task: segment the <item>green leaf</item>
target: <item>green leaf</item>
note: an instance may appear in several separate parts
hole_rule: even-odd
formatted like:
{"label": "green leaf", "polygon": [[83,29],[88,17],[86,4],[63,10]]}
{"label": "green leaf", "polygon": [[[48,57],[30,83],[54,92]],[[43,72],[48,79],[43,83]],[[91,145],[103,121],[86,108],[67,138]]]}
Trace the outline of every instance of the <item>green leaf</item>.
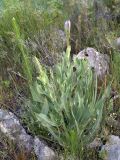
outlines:
{"label": "green leaf", "polygon": [[38,102],[42,102],[43,103],[42,99],[39,97],[41,97],[38,91],[37,92],[37,87],[38,85],[36,81],[34,84],[35,85],[30,85],[30,90],[33,100],[33,101]]}
{"label": "green leaf", "polygon": [[44,102],[41,112],[42,114],[47,115],[49,111],[49,107],[47,99],[45,97]]}
{"label": "green leaf", "polygon": [[54,127],[57,126],[56,123],[52,122],[48,117],[47,115],[46,117],[46,115],[42,113],[38,114],[36,112],[36,117],[38,121],[40,121],[45,127],[49,126],[47,127],[54,126]]}

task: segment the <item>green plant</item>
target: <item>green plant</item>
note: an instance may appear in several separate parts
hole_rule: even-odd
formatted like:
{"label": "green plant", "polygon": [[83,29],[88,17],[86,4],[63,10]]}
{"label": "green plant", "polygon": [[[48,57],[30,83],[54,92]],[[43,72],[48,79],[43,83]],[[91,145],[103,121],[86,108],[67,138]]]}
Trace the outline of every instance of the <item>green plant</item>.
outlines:
{"label": "green plant", "polygon": [[[105,100],[109,93],[108,92],[109,87],[104,90],[101,90],[101,93],[97,94],[97,78],[94,79],[91,69],[88,66],[87,61],[82,61],[76,60],[72,62],[70,60],[70,56],[71,46],[69,45],[70,31],[70,21],[67,21],[65,29],[66,29],[67,41],[68,46],[66,52],[60,62],[54,66],[54,69],[47,69],[40,64],[39,60],[35,56],[33,59],[36,68],[39,75],[36,80],[29,84],[30,89],[32,97],[32,101],[38,105],[30,105],[27,112],[31,112],[31,118],[29,118],[33,120],[28,123],[37,124],[38,129],[42,128],[53,137],[53,139],[59,143],[64,149],[66,154],[70,153],[73,158],[78,158],[82,159],[84,150],[87,144],[93,139],[96,132],[99,128],[102,120],[103,108],[105,104]],[[14,18],[13,23],[15,30],[17,39],[19,40],[20,36],[18,28],[16,29],[17,25]],[[75,72],[73,72],[73,67],[77,68]],[[26,61],[26,60],[22,52],[23,60]],[[24,48],[22,45],[21,43],[20,47]],[[28,72],[25,73],[28,74]]]}
{"label": "green plant", "polygon": [[[71,63],[69,59],[69,53],[66,53],[63,58],[62,62],[55,66],[54,71],[50,69],[50,73],[48,77],[46,69],[42,67],[39,63],[37,59],[35,59],[35,64],[38,66],[40,73],[39,77],[37,77],[37,81],[31,87],[31,92],[33,99],[33,101],[38,102],[37,108],[31,108],[37,122],[41,124],[54,138],[61,146],[63,146],[66,151],[70,151],[71,155],[82,158],[84,149],[87,144],[92,140],[97,129],[99,129],[102,118],[104,103],[105,105],[105,99],[107,95],[107,90],[103,93],[97,96],[97,82],[93,80],[91,69],[87,69],[87,62],[76,61]],[[73,67],[76,66],[77,70],[73,73]]]}

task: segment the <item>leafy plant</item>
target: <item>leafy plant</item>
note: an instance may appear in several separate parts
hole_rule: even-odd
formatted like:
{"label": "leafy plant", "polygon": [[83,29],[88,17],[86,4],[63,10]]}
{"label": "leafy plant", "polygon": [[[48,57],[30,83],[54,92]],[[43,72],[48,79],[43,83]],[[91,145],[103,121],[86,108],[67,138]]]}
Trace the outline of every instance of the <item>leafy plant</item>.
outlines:
{"label": "leafy plant", "polygon": [[[92,71],[87,68],[87,62],[78,61],[70,62],[69,57],[69,50],[64,56],[62,62],[55,66],[54,71],[50,69],[50,73],[48,77],[46,69],[42,67],[39,62],[35,57],[35,63],[39,69],[40,73],[41,74],[37,77],[37,81],[31,86],[31,92],[33,99],[33,101],[38,102],[37,108],[31,108],[37,122],[41,124],[54,138],[57,142],[73,155],[81,158],[83,155],[83,150],[86,145],[92,140],[97,129],[99,129],[100,125],[102,119],[103,109],[105,102],[106,95],[108,91],[106,90],[98,96],[97,93],[97,81],[93,79]],[[77,70],[73,73],[73,67],[76,66]]]}
{"label": "leafy plant", "polygon": [[[33,121],[33,125],[37,123],[39,128],[38,129],[42,128],[51,135],[54,139],[56,141],[64,148],[66,154],[70,152],[73,158],[78,158],[82,159],[84,150],[86,146],[93,138],[96,132],[99,128],[102,120],[103,108],[105,104],[105,100],[108,95],[109,87],[101,91],[98,96],[97,89],[97,78],[94,78],[91,70],[88,66],[87,61],[80,61],[76,59],[72,63],[70,60],[70,55],[71,47],[69,42],[70,36],[70,21],[66,21],[65,27],[66,31],[67,39],[67,49],[62,59],[59,63],[54,66],[54,69],[50,68],[48,70],[40,64],[39,60],[36,57],[32,58],[36,68],[39,75],[35,81],[29,84],[33,102],[37,103],[37,105],[30,105],[28,110],[31,112],[31,116]],[[17,39],[19,40],[20,36],[19,30],[17,29],[17,25],[14,18],[13,23],[15,30]],[[24,61],[27,62],[24,56],[22,42],[20,48]],[[77,68],[75,72],[73,72],[73,67]],[[23,66],[25,70],[27,66]],[[30,72],[26,72],[27,75]]]}

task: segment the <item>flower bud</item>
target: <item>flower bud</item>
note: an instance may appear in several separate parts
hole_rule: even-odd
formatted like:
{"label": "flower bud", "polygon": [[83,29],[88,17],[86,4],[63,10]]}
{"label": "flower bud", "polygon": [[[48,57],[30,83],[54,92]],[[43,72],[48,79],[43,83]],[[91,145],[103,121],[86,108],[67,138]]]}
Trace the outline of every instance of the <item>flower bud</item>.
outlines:
{"label": "flower bud", "polygon": [[64,27],[65,31],[65,32],[70,34],[71,25],[71,21],[69,20],[65,21]]}

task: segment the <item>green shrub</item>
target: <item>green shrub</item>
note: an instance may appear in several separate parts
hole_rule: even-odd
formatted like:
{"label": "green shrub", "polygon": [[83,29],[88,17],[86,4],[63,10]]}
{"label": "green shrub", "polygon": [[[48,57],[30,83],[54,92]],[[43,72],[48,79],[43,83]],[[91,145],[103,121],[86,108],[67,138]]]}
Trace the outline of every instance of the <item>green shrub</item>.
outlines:
{"label": "green shrub", "polygon": [[[63,57],[61,61],[52,68],[47,69],[40,64],[39,60],[35,56],[33,59],[38,75],[37,79],[29,82],[30,91],[32,96],[32,100],[28,108],[28,112],[30,115],[29,119],[28,126],[33,125],[32,128],[37,127],[37,132],[42,129],[46,133],[50,134],[53,138],[50,139],[57,141],[64,149],[66,154],[71,154],[73,158],[78,158],[82,159],[84,150],[87,144],[91,142],[100,126],[102,120],[103,112],[103,108],[105,104],[106,97],[108,97],[109,93],[109,86],[105,90],[101,89],[101,91],[98,95],[97,90],[97,78],[93,76],[92,71],[88,66],[88,61],[80,61],[76,59],[72,63],[70,60],[70,54],[71,48],[69,44],[70,32],[70,21],[67,21],[65,28],[67,39],[68,44],[66,52]],[[23,51],[24,47],[18,40],[18,45],[20,49],[24,62],[28,64],[28,62],[25,56],[27,54]],[[20,40],[20,33],[17,25],[15,19],[13,19],[13,24],[17,39]],[[28,68],[29,66],[24,65],[24,72],[29,75]],[[77,69],[73,72],[74,67]],[[46,134],[42,135],[48,137]],[[30,76],[28,75],[28,80]]]}
{"label": "green shrub", "polygon": [[[71,63],[69,60],[69,53],[66,53],[63,58],[62,62],[55,66],[54,71],[50,69],[48,76],[46,69],[42,67],[39,62],[35,57],[35,63],[39,69],[40,74],[37,78],[36,82],[31,86],[31,92],[33,99],[33,101],[38,103],[37,107],[34,106],[30,109],[34,115],[35,121],[43,127],[49,133],[50,133],[59,144],[64,147],[65,150],[69,152],[74,156],[78,157],[83,155],[83,151],[86,145],[91,141],[100,125],[102,119],[103,109],[105,102],[106,94],[108,94],[106,90],[98,96],[97,93],[97,82],[93,80],[93,78],[91,70],[87,68],[87,62],[77,61]],[[73,73],[73,67],[76,66],[77,70]]]}

